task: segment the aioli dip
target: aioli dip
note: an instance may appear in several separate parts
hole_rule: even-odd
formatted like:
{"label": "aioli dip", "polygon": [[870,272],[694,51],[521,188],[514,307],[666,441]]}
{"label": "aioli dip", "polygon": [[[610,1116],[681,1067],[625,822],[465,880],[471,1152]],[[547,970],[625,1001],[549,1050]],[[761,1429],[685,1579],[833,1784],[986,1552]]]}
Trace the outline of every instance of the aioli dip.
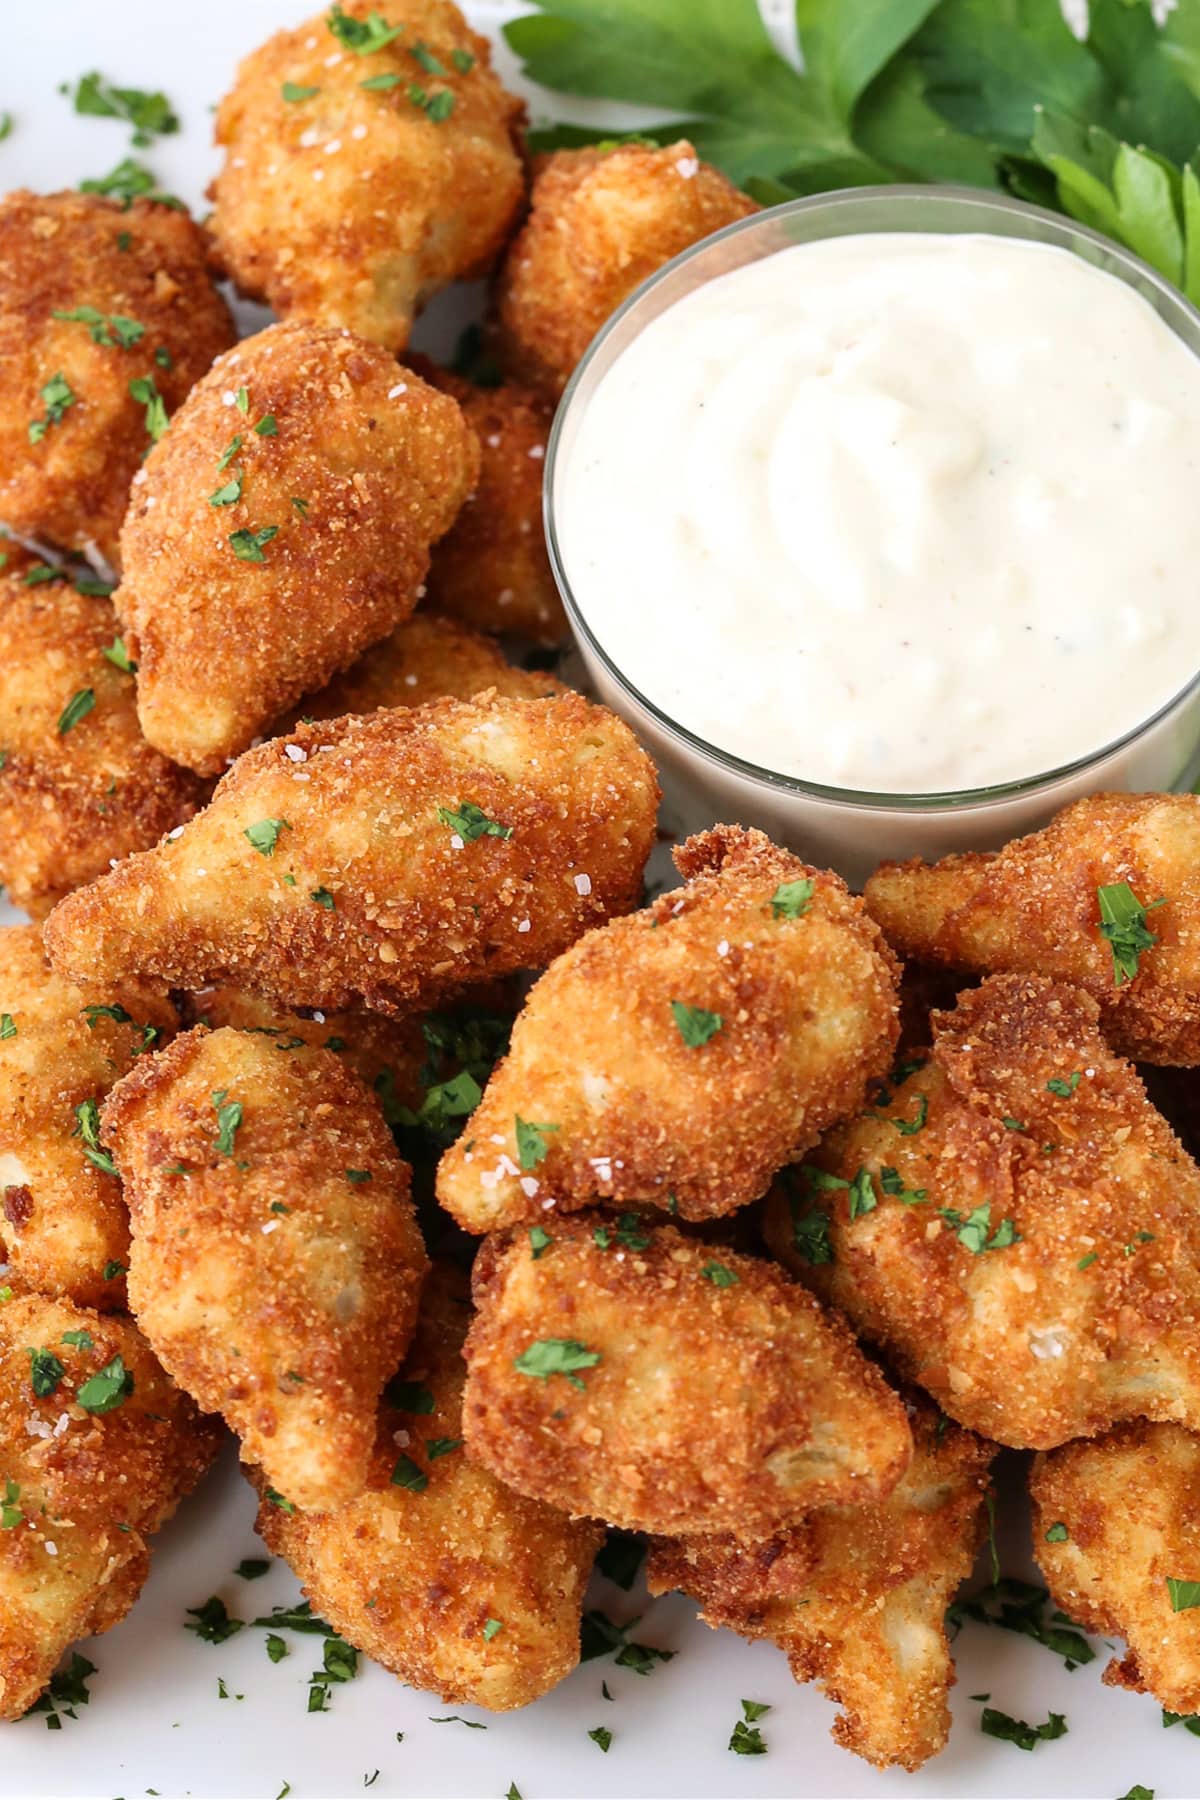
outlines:
{"label": "aioli dip", "polygon": [[769,771],[870,794],[942,794],[1035,776],[1089,756],[1151,718],[1200,670],[1200,362],[1133,289],[1066,250],[997,235],[883,232],[791,246],[713,278],[653,318],[597,380],[557,475],[556,524],[561,562],[581,613],[614,664],[646,699],[701,739]]}

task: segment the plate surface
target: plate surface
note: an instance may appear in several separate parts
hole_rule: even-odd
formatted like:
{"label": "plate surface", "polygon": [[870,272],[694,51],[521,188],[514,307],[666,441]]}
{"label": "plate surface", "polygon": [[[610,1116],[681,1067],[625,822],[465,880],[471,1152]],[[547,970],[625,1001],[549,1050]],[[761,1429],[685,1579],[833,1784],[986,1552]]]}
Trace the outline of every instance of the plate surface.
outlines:
{"label": "plate surface", "polygon": [[[778,1651],[705,1630],[679,1596],[650,1604],[598,1581],[592,1600],[622,1621],[644,1612],[637,1637],[678,1653],[646,1677],[594,1660],[526,1712],[495,1717],[464,1708],[461,1722],[435,1723],[448,1709],[373,1666],[333,1693],[329,1714],[306,1714],[307,1677],[320,1660],[320,1639],[292,1636],[287,1660],[270,1663],[261,1630],[247,1629],[221,1646],[207,1645],[183,1629],[185,1610],[218,1593],[246,1621],[296,1597],[296,1583],[281,1563],[253,1584],[234,1577],[236,1563],[263,1550],[253,1531],[254,1501],[231,1452],[159,1540],[152,1578],[127,1621],[81,1648],[97,1666],[89,1705],[51,1734],[39,1716],[0,1730],[0,1794],[13,1797],[182,1795],[275,1797],[288,1782],[295,1800],[335,1800],[357,1794],[499,1800],[513,1783],[526,1800],[709,1800],[713,1797],[956,1800],[961,1796],[1117,1796],[1140,1782],[1164,1799],[1200,1794],[1200,1742],[1179,1727],[1164,1734],[1155,1702],[1101,1688],[1104,1646],[1094,1664],[1074,1672],[1028,1639],[967,1624],[959,1636],[955,1731],[948,1751],[916,1776],[877,1773],[830,1742],[833,1709],[814,1688],[796,1688]],[[15,131],[0,147],[0,186],[53,190],[105,172],[129,152],[128,129],[113,121],[76,117],[57,87],[94,68],[125,84],[166,88],[183,122],[183,131],[142,153],[165,186],[202,211],[204,187],[216,168],[209,110],[229,83],[236,61],[271,31],[305,15],[305,0],[123,0],[115,7],[84,0],[7,8],[0,71],[0,109],[14,113]],[[1036,1722],[1051,1708],[1066,1715],[1070,1734],[1029,1754],[979,1735],[977,1693],[1005,1711]],[[744,1696],[773,1706],[762,1724],[768,1755],[737,1758],[726,1747]],[[424,347],[445,352],[472,305],[469,291],[439,302],[418,333]],[[1015,1488],[1001,1511],[1001,1552],[1006,1570],[1029,1574],[1023,1505]],[[476,0],[465,10],[487,32],[520,7]],[[606,1756],[585,1735],[598,1724],[614,1733]],[[499,45],[499,72],[519,88],[513,58]],[[785,42],[787,2],[770,6]],[[637,122],[619,109],[603,116],[614,127]],[[547,115],[547,101],[528,90],[534,115]],[[20,916],[0,906],[0,924]]]}

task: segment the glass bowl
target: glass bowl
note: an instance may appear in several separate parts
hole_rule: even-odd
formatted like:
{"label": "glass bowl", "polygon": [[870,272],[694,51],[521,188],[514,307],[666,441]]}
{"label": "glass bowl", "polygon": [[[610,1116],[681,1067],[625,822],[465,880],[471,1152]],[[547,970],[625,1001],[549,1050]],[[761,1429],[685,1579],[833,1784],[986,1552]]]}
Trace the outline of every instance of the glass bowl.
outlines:
{"label": "glass bowl", "polygon": [[624,717],[658,761],[674,822],[690,831],[719,819],[759,826],[815,863],[832,866],[858,886],[880,861],[994,847],[1044,824],[1062,805],[1101,790],[1150,791],[1190,787],[1200,764],[1200,673],[1189,671],[1186,683],[1158,712],[1121,737],[1070,764],[993,786],[938,793],[876,793],[828,786],[758,766],[697,736],[643,695],[609,655],[574,594],[557,526],[556,492],[589,398],[625,347],[657,316],[709,280],[789,247],[837,236],[897,232],[970,233],[1021,238],[1067,250],[1132,287],[1196,356],[1200,356],[1200,314],[1156,271],[1100,234],[1044,209],[984,191],[948,186],[863,187],[789,202],[728,226],[675,258],[636,289],[594,338],[563,394],[548,444],[544,488],[545,523],[552,568],[587,672],[600,698]]}

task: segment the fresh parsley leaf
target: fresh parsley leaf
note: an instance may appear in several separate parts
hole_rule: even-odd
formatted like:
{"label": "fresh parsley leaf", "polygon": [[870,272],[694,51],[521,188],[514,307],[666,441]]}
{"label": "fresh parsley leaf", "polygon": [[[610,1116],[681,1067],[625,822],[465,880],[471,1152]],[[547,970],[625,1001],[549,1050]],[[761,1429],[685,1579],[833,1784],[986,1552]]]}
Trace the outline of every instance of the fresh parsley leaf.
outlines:
{"label": "fresh parsley leaf", "polygon": [[553,1375],[562,1374],[576,1387],[582,1390],[584,1385],[577,1372],[597,1365],[601,1360],[601,1354],[588,1349],[586,1345],[571,1339],[546,1338],[538,1340],[513,1361],[518,1373],[546,1381]]}
{"label": "fresh parsley leaf", "polygon": [[815,887],[814,878],[804,878],[780,884],[776,889],[770,903],[774,918],[795,919],[802,916],[808,910]]}
{"label": "fresh parsley leaf", "polygon": [[233,1156],[235,1137],[243,1122],[243,1107],[241,1102],[227,1100],[227,1090],[223,1089],[213,1092],[212,1102],[217,1115],[218,1131],[214,1146],[220,1155]]}
{"label": "fresh parsley leaf", "polygon": [[482,1633],[484,1640],[489,1642],[503,1630],[503,1621],[490,1617],[485,1623]]}
{"label": "fresh parsley leaf", "polygon": [[253,428],[254,433],[261,437],[272,437],[278,435],[278,428],[275,414],[265,414],[257,422]]}
{"label": "fresh parsley leaf", "polygon": [[65,414],[75,403],[77,397],[61,372],[57,372],[39,389],[39,396],[46,408],[42,418],[30,422],[27,429],[28,440],[32,445],[42,441],[50,427],[61,422]]}
{"label": "fresh parsley leaf", "polygon": [[89,1030],[94,1029],[99,1019],[106,1019],[118,1024],[133,1023],[132,1017],[122,1005],[118,1004],[109,1005],[94,1004],[83,1007],[82,1013]]}
{"label": "fresh parsley leaf", "polygon": [[92,342],[101,346],[131,348],[144,336],[145,327],[137,321],[123,315],[106,315],[93,307],[84,305],[67,310],[55,309],[51,315],[56,319],[67,322],[78,322],[87,325]]}
{"label": "fresh parsley leaf", "polygon": [[1069,1671],[1094,1661],[1096,1653],[1081,1632],[1057,1613],[1047,1614],[1049,1596],[1047,1588],[1005,1576],[980,1594],[954,1602],[947,1612],[947,1623],[954,1628],[967,1620],[1029,1637],[1063,1659]]}
{"label": "fresh parsley leaf", "polygon": [[289,822],[283,819],[265,818],[244,829],[243,834],[258,853],[267,859],[272,855],[282,831],[290,828]]}
{"label": "fresh parsley leaf", "polygon": [[101,1148],[99,1137],[99,1110],[97,1101],[91,1099],[79,1103],[74,1110],[76,1122],[72,1135],[81,1137],[84,1157],[101,1171],[116,1176],[118,1171],[110,1155]]}
{"label": "fresh parsley leaf", "polygon": [[1068,1541],[1069,1533],[1066,1524],[1062,1521],[1056,1521],[1044,1532],[1044,1541],[1048,1543],[1056,1543]]}
{"label": "fresh parsley leaf", "polygon": [[87,1379],[78,1389],[75,1397],[78,1405],[91,1414],[102,1415],[118,1409],[134,1390],[134,1377],[126,1368],[122,1357],[118,1354],[106,1365]]}
{"label": "fresh parsley leaf", "polygon": [[335,897],[331,891],[324,887],[320,887],[310,891],[309,899],[325,910],[333,912],[336,908]]}
{"label": "fresh parsley leaf", "polygon": [[319,86],[306,86],[294,83],[286,80],[281,87],[281,94],[284,101],[290,103],[299,103],[316,96],[320,91]]}
{"label": "fresh parsley leaf", "polygon": [[928,1096],[923,1093],[918,1096],[916,1113],[913,1119],[907,1120],[897,1117],[892,1118],[891,1122],[903,1136],[912,1136],[918,1134],[925,1126],[928,1113]]}
{"label": "fresh parsley leaf", "polygon": [[595,1567],[599,1573],[625,1591],[630,1591],[645,1557],[645,1547],[639,1539],[631,1534],[610,1530],[605,1542],[596,1556]]}
{"label": "fresh parsley leaf", "polygon": [[457,70],[463,74],[467,74],[474,68],[476,59],[473,53],[464,49],[457,47],[451,51],[451,60]]}
{"label": "fresh parsley leaf", "polygon": [[1007,1247],[1021,1240],[1012,1220],[1004,1217],[992,1231],[990,1225],[991,1204],[986,1202],[975,1208],[966,1218],[955,1208],[938,1208],[939,1214],[951,1227],[960,1243],[974,1254]]}
{"label": "fresh parsley leaf", "polygon": [[276,1633],[268,1633],[265,1640],[266,1653],[273,1663],[277,1663],[284,1659],[289,1653],[286,1641]]}
{"label": "fresh parsley leaf", "polygon": [[[302,1601],[290,1606],[275,1606],[269,1615],[259,1617],[250,1622],[257,1628],[294,1631],[303,1634],[327,1637],[333,1635],[333,1628],[323,1619],[313,1613],[309,1602]],[[274,1490],[268,1490],[267,1498],[275,1504],[281,1504],[281,1497],[276,1495]],[[285,1511],[295,1511],[290,1503],[282,1503]]]}
{"label": "fresh parsley leaf", "polygon": [[27,1351],[31,1365],[30,1381],[34,1395],[39,1398],[46,1398],[54,1394],[65,1373],[65,1366],[52,1351],[30,1347]]}
{"label": "fresh parsley leaf", "polygon": [[58,721],[57,730],[60,737],[66,735],[92,711],[95,705],[95,694],[93,688],[86,688],[76,692],[67,703]]}
{"label": "fresh parsley leaf", "polygon": [[346,1168],[344,1172],[346,1178],[351,1184],[359,1185],[372,1181],[372,1171]]}
{"label": "fresh parsley leaf", "polygon": [[387,1384],[384,1396],[388,1404],[400,1410],[423,1416],[433,1415],[435,1408],[435,1396],[427,1386],[396,1377]]}
{"label": "fresh parsley leaf", "polygon": [[850,1221],[867,1214],[877,1207],[878,1201],[870,1171],[865,1167],[860,1167],[849,1186],[848,1195]]}
{"label": "fresh parsley leaf", "polygon": [[215,508],[235,504],[241,499],[243,490],[243,476],[239,470],[230,479],[209,496],[209,505]]}
{"label": "fresh parsley leaf", "polygon": [[748,1723],[743,1719],[736,1722],[727,1747],[734,1753],[745,1756],[754,1756],[766,1754],[768,1747],[763,1739],[759,1728]]}
{"label": "fresh parsley leaf", "polygon": [[401,35],[402,27],[392,26],[376,11],[370,12],[365,20],[346,14],[341,5],[335,3],[326,17],[327,28],[344,47],[359,55],[370,55],[385,47]]}
{"label": "fresh parsley leaf", "polygon": [[81,1350],[90,1350],[94,1348],[94,1341],[89,1331],[85,1329],[67,1331],[62,1335],[61,1342]]}
{"label": "fresh parsley leaf", "polygon": [[1114,985],[1118,987],[1135,978],[1138,972],[1140,954],[1154,946],[1158,940],[1145,924],[1148,912],[1167,903],[1163,897],[1145,906],[1139,901],[1127,882],[1097,887],[1097,894],[1100,916],[1100,934],[1110,945],[1113,965]]}
{"label": "fresh parsley leaf", "polygon": [[721,1014],[672,1000],[670,1006],[674,1021],[685,1044],[689,1047],[702,1047],[721,1030],[724,1021]]}
{"label": "fresh parsley leaf", "polygon": [[454,807],[437,806],[438,820],[466,843],[487,836],[508,839],[513,835],[513,827],[504,825],[487,817],[479,807],[471,802],[463,802]]}
{"label": "fresh parsley leaf", "polygon": [[553,1240],[550,1234],[540,1225],[535,1225],[529,1229],[528,1233],[531,1249],[531,1260],[538,1260],[551,1245]]}
{"label": "fresh parsley leaf", "polygon": [[925,1204],[928,1200],[928,1194],[926,1189],[909,1189],[905,1184],[897,1169],[892,1166],[883,1166],[880,1170],[880,1184],[884,1194],[897,1199],[903,1204],[908,1205]]}
{"label": "fresh parsley leaf", "polygon": [[600,1726],[588,1730],[587,1737],[596,1744],[602,1752],[607,1753],[613,1740],[613,1733],[608,1727]]}
{"label": "fresh parsley leaf", "polygon": [[106,1281],[117,1279],[127,1272],[125,1265],[119,1261],[114,1260],[106,1263],[102,1272],[102,1279]]}
{"label": "fresh parsley leaf", "polygon": [[242,446],[244,440],[241,433],[235,433],[219,458],[217,465],[217,474],[223,473]]}
{"label": "fresh parsley leaf", "polygon": [[664,1650],[653,1646],[626,1642],[618,1652],[615,1658],[616,1665],[630,1669],[633,1673],[647,1677],[658,1663],[665,1663],[674,1659],[676,1652]]}
{"label": "fresh parsley leaf", "polygon": [[515,1133],[520,1169],[527,1172],[538,1166],[545,1159],[549,1146],[545,1134],[557,1132],[560,1128],[557,1124],[537,1124],[525,1121],[515,1116]]}
{"label": "fresh parsley leaf", "polygon": [[721,1263],[714,1261],[707,1262],[701,1272],[703,1278],[709,1281],[718,1288],[725,1288],[738,1284],[739,1280],[737,1273]]}
{"label": "fresh parsley leaf", "polygon": [[0,1529],[7,1530],[15,1529],[24,1520],[24,1514],[19,1504],[21,1490],[19,1484],[7,1478],[4,1485],[4,1496],[3,1503],[0,1507]]}
{"label": "fresh parsley leaf", "polygon": [[265,1496],[268,1503],[290,1515],[296,1513],[296,1507],[292,1502],[272,1487],[268,1487]]}
{"label": "fresh parsley leaf", "polygon": [[426,1452],[429,1460],[433,1461],[460,1448],[465,1440],[459,1438],[438,1438],[426,1441]]}
{"label": "fresh parsley leaf", "polygon": [[743,1711],[744,1720],[749,1723],[753,1723],[767,1714],[772,1710],[771,1704],[742,1699],[740,1703]]}
{"label": "fresh parsley leaf", "polygon": [[1065,1079],[1057,1077],[1051,1078],[1046,1084],[1046,1091],[1063,1098],[1070,1098],[1078,1087],[1082,1079],[1082,1072],[1077,1070],[1071,1072],[1070,1076]]}
{"label": "fresh parsley leaf", "polygon": [[428,1476],[408,1454],[401,1454],[394,1465],[391,1477],[391,1484],[416,1493],[424,1492],[428,1486]]}
{"label": "fresh parsley leaf", "polygon": [[127,211],[134,199],[144,197],[180,210],[184,210],[179,200],[159,190],[154,176],[150,170],[132,159],[125,158],[106,177],[82,180],[79,185],[81,192],[99,194],[120,200]]}
{"label": "fresh parsley leaf", "polygon": [[267,1574],[271,1566],[270,1560],[265,1558],[244,1558],[236,1567],[234,1573],[241,1578],[247,1580],[253,1580],[258,1579]]}
{"label": "fresh parsley leaf", "polygon": [[107,660],[124,673],[132,675],[137,671],[138,663],[130,658],[123,638],[116,635],[111,645],[104,648],[101,653]]}
{"label": "fresh parsley leaf", "polygon": [[157,443],[168,430],[168,417],[164,400],[159,391],[153,376],[133,378],[128,385],[130,396],[145,408],[144,425],[153,443]]}
{"label": "fresh parsley leaf", "polygon": [[11,1013],[3,1012],[0,1016],[0,1041],[11,1039],[18,1036],[18,1028]]}

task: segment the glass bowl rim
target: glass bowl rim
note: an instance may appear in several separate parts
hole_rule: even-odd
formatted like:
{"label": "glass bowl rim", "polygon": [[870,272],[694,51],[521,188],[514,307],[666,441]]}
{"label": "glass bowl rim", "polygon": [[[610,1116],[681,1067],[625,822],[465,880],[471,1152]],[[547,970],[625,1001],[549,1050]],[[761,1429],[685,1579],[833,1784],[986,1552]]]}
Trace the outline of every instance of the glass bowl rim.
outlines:
{"label": "glass bowl rim", "polygon": [[[949,183],[870,184],[788,200],[733,222],[685,249],[641,282],[601,326],[574,369],[557,406],[546,447],[542,516],[552,572],[573,632],[626,698],[647,714],[666,738],[731,774],[788,795],[858,809],[922,813],[996,804],[1047,789],[1096,767],[1148,733],[1200,690],[1200,669],[1152,715],[1098,749],[1059,766],[1029,776],[973,788],[925,792],[877,792],[816,782],[758,765],[699,736],[644,695],[607,652],[589,624],[572,590],[559,541],[555,513],[556,478],[567,421],[585,377],[605,350],[614,331],[677,271],[734,237],[754,234],[772,220],[821,212],[846,214],[865,204],[954,202],[978,213],[981,221],[990,213],[1038,223],[1059,240],[1055,247],[1072,251],[1072,239],[1090,243],[1121,269],[1123,285],[1148,284],[1167,308],[1192,326],[1198,344],[1195,349],[1168,318],[1162,322],[1200,360],[1200,312],[1177,287],[1142,259],[1102,233],[1047,208],[984,189]],[[1029,242],[1045,242],[1041,237],[1016,231],[1005,234]],[[867,228],[872,236],[887,227]]]}

